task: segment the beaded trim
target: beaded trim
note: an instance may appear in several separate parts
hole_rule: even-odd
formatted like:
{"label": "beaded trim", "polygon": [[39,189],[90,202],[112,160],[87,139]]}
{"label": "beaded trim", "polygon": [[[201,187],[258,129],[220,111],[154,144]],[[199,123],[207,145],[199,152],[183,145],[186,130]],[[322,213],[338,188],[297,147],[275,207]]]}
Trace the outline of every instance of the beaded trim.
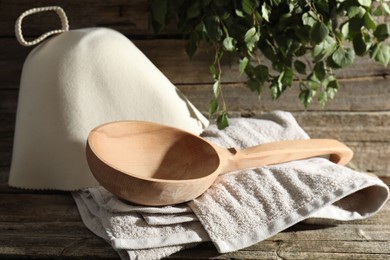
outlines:
{"label": "beaded trim", "polygon": [[[24,46],[30,46],[38,44],[46,38],[52,35],[61,33],[65,32],[69,30],[69,26],[67,17],[64,11],[61,7],[55,6],[47,6],[49,7],[44,7],[34,8],[26,11],[21,14],[17,20],[15,26],[15,31],[16,37],[19,43]],[[55,11],[58,15],[60,17],[62,28],[57,30],[53,30],[45,33],[40,36],[37,38],[31,41],[26,41],[23,36],[22,31],[22,22],[25,17],[35,13],[43,12],[47,12],[45,11]]]}

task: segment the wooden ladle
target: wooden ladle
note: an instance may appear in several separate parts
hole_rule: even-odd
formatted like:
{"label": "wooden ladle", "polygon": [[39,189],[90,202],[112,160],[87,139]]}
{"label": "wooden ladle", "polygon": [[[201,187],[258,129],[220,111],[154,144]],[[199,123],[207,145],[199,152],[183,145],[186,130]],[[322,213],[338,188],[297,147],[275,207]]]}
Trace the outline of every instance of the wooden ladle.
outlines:
{"label": "wooden ladle", "polygon": [[352,157],[353,153],[351,149],[336,140],[328,139],[316,139],[272,142],[245,149],[225,149],[211,143],[200,137],[178,129],[158,124],[141,121],[120,121],[101,125],[92,130],[88,137],[86,152],[89,167],[99,183],[109,191],[121,198],[141,205],[167,205],[185,202],[196,198],[208,189],[220,174],[238,170],[275,164],[312,157],[330,154],[330,160],[339,164],[346,164]]}

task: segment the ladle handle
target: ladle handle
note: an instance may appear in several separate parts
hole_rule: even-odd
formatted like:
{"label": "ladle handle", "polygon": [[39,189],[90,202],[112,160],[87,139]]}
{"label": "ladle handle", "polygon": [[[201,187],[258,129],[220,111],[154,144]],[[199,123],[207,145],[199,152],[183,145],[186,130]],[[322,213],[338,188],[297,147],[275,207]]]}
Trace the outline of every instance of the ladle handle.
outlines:
{"label": "ladle handle", "polygon": [[235,151],[234,155],[229,156],[226,166],[223,170],[223,173],[243,169],[253,168],[262,166],[275,164],[325,155],[330,155],[329,160],[338,164],[344,165],[350,161],[353,155],[353,151],[348,147],[339,141],[332,139],[309,139],[307,140],[292,140],[267,143],[252,147]]}

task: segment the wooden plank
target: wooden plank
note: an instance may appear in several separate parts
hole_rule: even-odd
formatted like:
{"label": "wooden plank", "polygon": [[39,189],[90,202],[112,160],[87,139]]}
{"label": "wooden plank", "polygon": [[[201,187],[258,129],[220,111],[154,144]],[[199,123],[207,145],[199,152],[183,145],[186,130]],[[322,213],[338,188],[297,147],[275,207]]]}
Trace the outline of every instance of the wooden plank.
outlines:
{"label": "wooden plank", "polygon": [[[372,77],[364,80],[360,79],[356,79],[340,80],[341,86],[335,98],[329,101],[323,109],[314,99],[313,104],[309,106],[308,111],[382,111],[390,111],[390,102],[388,102],[390,95],[389,80],[381,77]],[[266,87],[260,99],[256,93],[251,91],[243,84],[228,84],[226,83],[222,85],[224,97],[229,111],[235,114],[247,116],[254,115],[262,111],[280,110],[293,111],[303,111],[304,107],[300,102],[298,97],[299,93],[299,89],[297,85],[288,90],[277,100],[272,100]],[[213,96],[212,91],[212,84],[196,84],[194,85],[177,85],[181,92],[201,111],[207,111],[209,103]]]}
{"label": "wooden plank", "polygon": [[390,111],[370,112],[355,112],[317,111],[312,111],[308,112],[294,112],[293,114],[297,121],[312,138],[333,138],[342,140],[348,142],[390,142],[390,137],[388,134],[390,131]]}
{"label": "wooden plank", "polygon": [[388,247],[390,242],[386,241],[335,241],[330,240],[323,241],[319,241],[312,237],[312,239],[304,241],[290,240],[278,240],[274,238],[268,239],[248,248],[243,249],[239,251],[223,254],[219,254],[209,243],[203,244],[191,249],[180,252],[168,257],[168,259],[256,259],[331,259],[384,259],[390,255]]}
{"label": "wooden plank", "polygon": [[[30,204],[31,208],[24,210],[24,214],[15,215],[12,210],[0,209],[1,213],[9,216],[0,218],[0,257],[68,257],[72,258],[83,257],[98,257],[104,259],[117,258],[116,254],[109,244],[93,235],[83,227],[79,218],[69,217],[69,211],[78,211],[73,203],[68,203],[67,195],[41,194],[36,194],[0,194],[0,201],[15,204],[12,208],[21,207],[21,201],[25,204]],[[210,258],[221,259],[245,259],[289,257],[296,256],[300,258],[307,259],[314,255],[328,257],[335,256],[343,258],[350,257],[360,259],[369,257],[373,255],[377,257],[385,257],[389,255],[389,237],[390,227],[389,223],[390,201],[378,214],[368,219],[351,222],[332,221],[328,226],[320,225],[309,225],[301,223],[294,226],[289,229],[255,245],[239,251],[226,254],[219,254],[211,243],[206,243],[194,248],[183,251],[173,255],[168,259],[206,259]],[[61,211],[60,215],[52,214],[54,210]],[[31,211],[32,206],[39,209]],[[41,217],[46,212],[49,216]],[[41,201],[46,202],[42,206]],[[8,196],[17,197],[13,199]],[[38,213],[38,218],[34,215]]]}
{"label": "wooden plank", "polygon": [[285,253],[288,258],[288,255],[294,254],[294,255],[298,252],[305,253],[306,257],[312,253],[325,253],[329,255],[331,253],[337,253],[362,254],[367,254],[390,255],[390,243],[387,241],[378,241],[370,243],[363,243],[360,241],[318,241],[314,240],[300,241],[282,241],[278,249],[278,255],[283,256]]}
{"label": "wooden plank", "polygon": [[9,172],[9,168],[0,168],[0,197],[2,193],[9,193],[10,190],[15,190],[17,189],[13,189],[8,186],[8,180]]}
{"label": "wooden plank", "polygon": [[[318,241],[387,241],[390,237],[390,225],[377,223],[369,225],[349,224],[348,222],[344,222],[337,225],[307,225],[301,224],[293,226],[292,230],[285,232],[279,233],[272,238],[272,240],[297,241],[304,241],[313,240],[314,237]],[[303,228],[296,231],[291,231],[299,228]],[[388,220],[382,220],[384,221],[388,222]],[[376,221],[379,218],[375,218]]]}
{"label": "wooden plank", "polygon": [[62,258],[77,259],[84,258],[93,259],[97,258],[102,259],[119,259],[118,255],[107,242],[91,234],[91,236],[84,238],[81,237],[77,238],[65,238],[60,236],[47,238],[43,237],[15,237],[13,238],[0,236],[0,257],[8,259],[10,258],[17,259],[23,258],[24,259],[41,259],[46,258],[64,259]]}
{"label": "wooden plank", "polygon": [[[176,84],[203,83],[209,83],[213,81],[209,71],[209,66],[213,60],[212,49],[204,45],[200,46],[194,56],[190,60],[185,52],[185,40],[157,39],[154,40],[140,40],[134,41],[135,44],[170,80]],[[353,65],[342,70],[335,70],[335,74],[341,79],[346,78],[362,77],[381,76],[385,76],[390,75],[390,68],[386,68],[372,61],[366,57],[357,57]],[[243,82],[245,77],[239,75],[237,64],[231,62],[227,55],[222,63],[222,81],[228,83]],[[271,64],[267,59],[260,57],[266,66]],[[309,53],[305,59],[309,59]]]}
{"label": "wooden plank", "polygon": [[349,253],[323,252],[320,253],[316,252],[294,252],[288,253],[284,252],[280,252],[279,259],[298,259],[296,260],[303,259],[331,259],[344,260],[342,259],[348,260],[355,259],[353,260],[365,259],[363,260],[374,259],[388,259],[390,258],[390,254],[381,253],[377,254],[365,253],[353,253],[347,252]]}
{"label": "wooden plank", "polygon": [[[148,23],[148,0],[134,0],[130,1],[124,0],[110,0],[104,1],[82,0],[63,1],[59,0],[36,0],[32,1],[18,0],[1,1],[0,15],[2,18],[0,22],[0,31],[2,36],[14,36],[14,25],[17,18],[20,14],[28,9],[37,7],[58,5],[64,9],[67,15],[71,29],[90,27],[109,27],[123,32],[129,35],[151,35]],[[27,35],[37,36],[49,30],[58,28],[59,20],[55,14],[45,13],[43,14],[37,14],[30,18],[26,18],[23,28]]]}
{"label": "wooden plank", "polygon": [[[20,14],[28,9],[35,7],[58,5],[63,7],[68,17],[71,28],[95,27],[97,26],[114,28],[128,35],[151,35],[151,31],[148,24],[149,16],[148,0],[134,0],[130,1],[124,0],[108,0],[104,1],[82,0],[63,1],[59,0],[37,0],[31,1],[17,0],[11,1],[1,1],[0,15],[2,19],[0,22],[0,35],[5,36],[14,36],[14,24],[17,18]],[[45,13],[44,15],[36,14],[34,19],[28,19],[24,27],[26,32],[30,35],[38,36],[44,31],[53,29],[58,27],[58,19],[55,15]],[[168,35],[177,34],[176,26],[170,25],[159,35]],[[390,18],[386,17],[384,22],[388,22]]]}
{"label": "wooden plank", "polygon": [[65,192],[61,193],[57,192],[48,194],[44,192],[38,192],[36,191],[30,194],[18,194],[0,193],[1,198],[0,203],[0,222],[55,222],[60,220],[63,221],[80,221],[80,217],[74,201],[70,194]]}
{"label": "wooden plank", "polygon": [[381,254],[377,255],[371,254],[365,254],[353,253],[355,254],[347,253],[317,253],[309,252],[311,253],[301,252],[294,252],[290,254],[283,253],[279,256],[279,252],[275,250],[274,254],[266,254],[262,252],[255,252],[241,251],[219,256],[215,256],[213,253],[209,253],[209,255],[202,257],[198,257],[196,254],[187,256],[187,255],[178,254],[166,259],[175,259],[179,260],[184,259],[224,259],[228,260],[232,259],[239,260],[237,259],[246,260],[272,259],[311,259],[344,259],[349,260],[354,259],[358,260],[359,259],[389,259],[390,255],[386,254]]}
{"label": "wooden plank", "polygon": [[5,88],[18,88],[19,86],[22,69],[24,61],[29,53],[32,49],[30,48],[23,47],[17,42],[15,38],[0,38],[0,68],[2,72],[0,75],[0,89]]}
{"label": "wooden plank", "polygon": [[[210,243],[206,243],[192,249],[188,249],[168,257],[168,259],[208,259],[212,257],[214,259],[244,259],[275,258],[283,256],[287,257],[298,256],[305,259],[313,259],[307,256],[334,256],[346,258],[349,257],[355,259],[355,257],[367,259],[374,254],[376,258],[389,256],[388,249],[389,241],[318,241],[313,239],[304,241],[290,240],[276,240],[274,238],[259,243],[249,248],[226,254],[219,254]],[[91,237],[75,239],[65,238],[61,237],[51,238],[43,243],[44,238],[37,239],[36,237],[29,238],[24,237],[22,241],[24,245],[20,245],[21,240],[7,238],[1,241],[0,251],[0,255],[9,254],[13,256],[25,256],[36,257],[44,254],[48,256],[68,256],[77,257],[86,256],[93,257],[93,256],[105,259],[110,258],[115,258],[116,254],[107,243],[100,239]]]}
{"label": "wooden plank", "polygon": [[45,237],[46,239],[60,237],[65,238],[79,238],[79,239],[91,237],[91,233],[79,219],[76,221],[66,221],[59,219],[62,223],[54,222],[44,222],[42,219],[42,222],[0,222],[1,238],[14,238],[19,236],[34,238]]}
{"label": "wooden plank", "polygon": [[[381,77],[371,77],[363,79],[361,78],[340,80],[340,88],[335,99],[329,101],[323,109],[315,100],[308,110],[312,111],[390,111],[390,102],[387,102],[390,96],[389,79]],[[251,91],[242,83],[226,83],[222,85],[225,99],[229,111],[233,112],[252,113],[263,111],[279,110],[294,111],[302,111],[305,109],[298,99],[299,91],[297,84],[289,89],[277,100],[272,100],[266,87],[260,100],[256,93]],[[176,84],[180,91],[201,111],[207,111],[209,102],[213,96],[212,91],[212,84],[205,84],[198,83],[194,84]],[[18,93],[17,89],[0,89],[0,112],[8,112],[15,113],[17,106]]]}
{"label": "wooden plank", "polygon": [[390,177],[390,165],[389,161],[390,155],[390,142],[346,142],[347,145],[351,147],[354,152],[354,156],[351,162],[354,166],[356,168],[362,171],[373,173],[378,176],[386,177]]}
{"label": "wooden plank", "polygon": [[216,259],[220,260],[225,259],[227,260],[232,259],[250,260],[267,259],[280,259],[278,256],[276,251],[278,247],[279,242],[269,241],[263,241],[259,243],[263,245],[255,251],[244,249],[238,251],[222,254],[218,253],[216,249],[211,242],[203,243],[193,248],[181,251],[166,258],[167,259],[175,259],[179,260],[184,259]]}
{"label": "wooden plank", "polygon": [[[204,46],[199,48],[199,50],[192,59],[189,59],[184,48],[185,40],[165,39],[156,39],[154,40],[133,40],[136,45],[174,84],[210,84],[213,80],[209,71],[209,66],[212,60],[212,56],[209,50]],[[0,46],[3,46],[0,51],[0,69],[2,72],[0,75],[1,88],[18,88],[22,66],[27,55],[31,48],[21,47],[14,38],[0,38]],[[371,79],[365,79],[368,77],[386,77],[390,75],[390,67],[386,68],[372,61],[368,58],[357,57],[355,63],[351,66],[342,70],[335,70],[340,79],[353,78],[360,78],[362,82]],[[223,81],[227,83],[235,83],[245,81],[245,76],[240,76],[236,64],[230,62],[227,56],[222,66],[223,74]]]}
{"label": "wooden plank", "polygon": [[[379,176],[386,176],[390,177],[390,164],[388,158],[390,158],[390,142],[346,142],[341,139],[339,139],[347,144],[354,152],[354,156],[352,160],[353,167],[362,171],[365,171],[373,173]],[[12,150],[12,141],[0,141],[0,167],[9,167],[11,162]],[[324,134],[324,137],[332,138],[331,134],[327,135]],[[329,133],[331,133],[333,129],[328,129]]]}
{"label": "wooden plank", "polygon": [[0,167],[9,167],[11,163],[12,153],[13,142],[8,140],[4,141],[5,140],[0,140]]}
{"label": "wooden plank", "polygon": [[[390,163],[388,159],[390,156],[390,137],[388,133],[390,132],[390,112],[293,112],[294,115],[299,123],[312,138],[334,138],[345,142],[354,150],[355,154],[352,162],[359,170],[372,172],[380,176],[390,176]],[[14,114],[0,114],[0,118],[5,118],[4,125],[0,127],[2,135],[0,137],[0,167],[9,167],[11,159],[13,140],[14,118]],[[261,115],[261,112],[250,114],[254,117]],[[239,112],[241,116],[245,112]]]}

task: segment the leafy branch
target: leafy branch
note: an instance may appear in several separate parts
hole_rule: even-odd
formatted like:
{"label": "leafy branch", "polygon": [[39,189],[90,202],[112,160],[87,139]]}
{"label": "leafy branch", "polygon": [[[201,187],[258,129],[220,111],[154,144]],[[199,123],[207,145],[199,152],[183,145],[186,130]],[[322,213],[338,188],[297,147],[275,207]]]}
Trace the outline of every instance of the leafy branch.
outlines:
{"label": "leafy branch", "polygon": [[[201,42],[207,43],[214,52],[214,58],[211,62],[210,72],[214,80],[212,98],[209,105],[210,116],[216,116],[218,125],[221,129],[229,125],[227,107],[223,95],[221,60],[225,53],[236,54],[239,72],[247,75],[246,85],[260,96],[265,85],[269,87],[272,99],[278,99],[297,80],[300,91],[299,98],[304,107],[308,107],[315,97],[322,106],[336,95],[339,85],[333,70],[348,67],[354,62],[356,55],[361,56],[367,55],[373,60],[387,66],[390,59],[390,47],[385,42],[390,33],[390,28],[383,18],[390,14],[390,8],[384,0],[373,2],[369,0],[249,0],[195,0],[191,1],[181,0],[150,0],[150,20],[153,30],[157,33],[172,20],[176,21],[179,30],[188,40],[186,46],[186,53],[192,58]],[[271,65],[261,62],[259,56],[269,60]],[[308,59],[307,53],[311,54]]]}

